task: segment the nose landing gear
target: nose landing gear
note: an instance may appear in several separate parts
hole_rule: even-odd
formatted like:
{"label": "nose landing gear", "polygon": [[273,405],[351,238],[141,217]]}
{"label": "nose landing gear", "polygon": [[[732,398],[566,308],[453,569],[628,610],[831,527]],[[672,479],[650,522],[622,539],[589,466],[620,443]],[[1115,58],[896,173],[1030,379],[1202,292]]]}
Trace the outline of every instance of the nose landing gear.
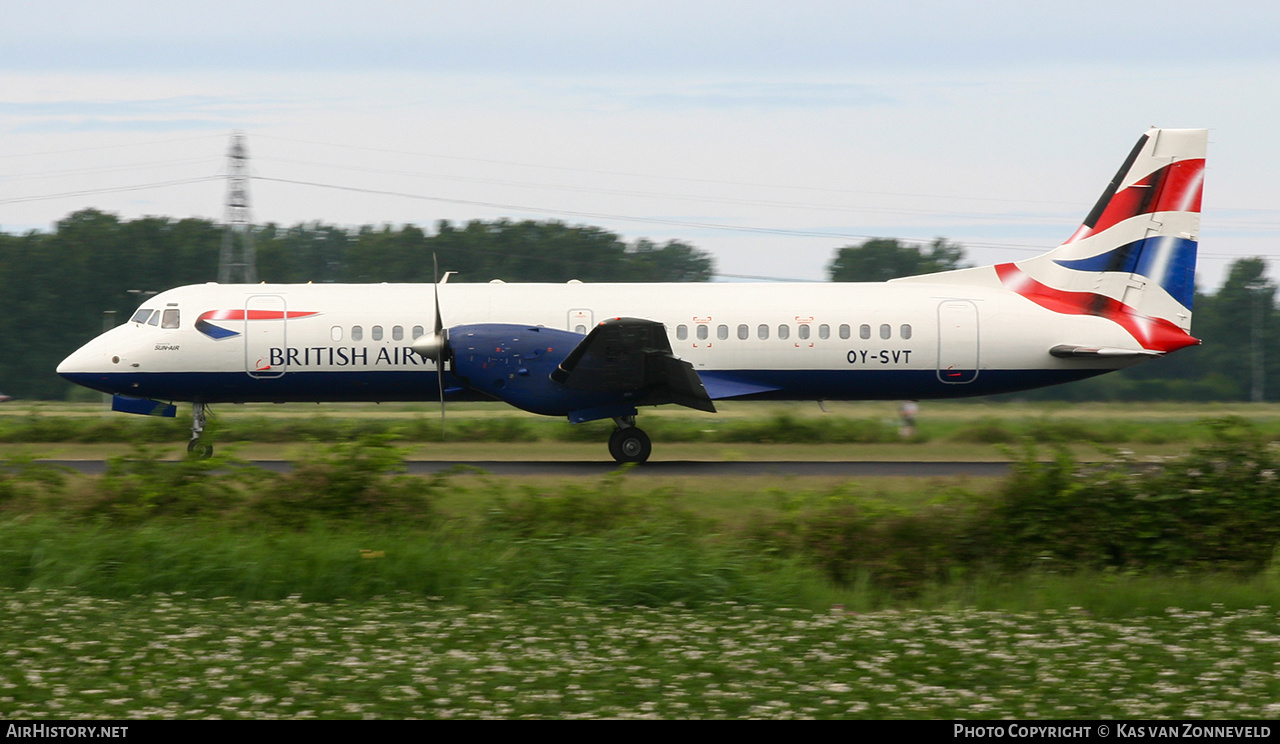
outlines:
{"label": "nose landing gear", "polygon": [[187,449],[192,456],[202,459],[211,457],[213,450],[212,444],[204,441],[201,436],[205,427],[207,410],[205,404],[196,402],[193,406],[191,437]]}

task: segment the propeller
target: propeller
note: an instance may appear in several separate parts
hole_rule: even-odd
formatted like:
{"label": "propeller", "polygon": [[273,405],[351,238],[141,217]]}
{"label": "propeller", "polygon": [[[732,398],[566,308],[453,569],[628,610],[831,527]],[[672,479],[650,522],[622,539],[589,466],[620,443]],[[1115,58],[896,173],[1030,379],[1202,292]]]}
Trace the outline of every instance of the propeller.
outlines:
{"label": "propeller", "polygon": [[436,257],[433,253],[433,272],[435,280],[433,287],[435,311],[435,321],[432,333],[422,335],[412,341],[411,349],[424,358],[433,360],[436,364],[441,415],[442,438],[445,432],[444,363],[448,355],[448,331],[443,327],[439,299],[439,275]]}

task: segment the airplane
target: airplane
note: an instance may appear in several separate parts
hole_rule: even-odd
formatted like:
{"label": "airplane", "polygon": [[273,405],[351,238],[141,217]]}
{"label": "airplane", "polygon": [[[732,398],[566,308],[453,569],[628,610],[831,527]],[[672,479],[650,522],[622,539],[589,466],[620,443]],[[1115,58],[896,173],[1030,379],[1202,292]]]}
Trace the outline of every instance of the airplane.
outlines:
{"label": "airplane", "polygon": [[113,395],[113,410],[173,417],[176,400],[194,405],[189,451],[207,457],[213,447],[202,439],[208,405],[246,402],[439,401],[443,417],[445,401],[498,400],[536,414],[565,417],[573,423],[612,418],[609,452],[617,462],[645,462],[651,454],[651,440],[636,424],[639,407],[674,404],[712,413],[718,400],[921,400],[1007,393],[1088,378],[1200,343],[1190,332],[1207,129],[1152,129],[1144,132],[1079,228],[1060,247],[1029,259],[870,283],[678,283],[449,284],[450,273],[432,284],[202,284],[171,289],[145,300],[129,321],[92,339],[56,368],[66,380]]}

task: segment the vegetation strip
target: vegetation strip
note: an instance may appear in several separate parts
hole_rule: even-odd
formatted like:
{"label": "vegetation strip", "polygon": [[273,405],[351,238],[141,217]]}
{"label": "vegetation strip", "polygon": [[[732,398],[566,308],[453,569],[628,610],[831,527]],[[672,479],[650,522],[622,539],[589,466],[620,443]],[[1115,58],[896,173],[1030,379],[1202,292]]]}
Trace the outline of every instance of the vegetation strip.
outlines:
{"label": "vegetation strip", "polygon": [[[815,414],[816,409],[796,405],[728,406],[729,414],[716,417],[659,409],[646,416],[646,426],[655,440],[686,443],[785,444],[937,445],[945,443],[1003,445],[1032,441],[1040,444],[1183,445],[1213,441],[1215,421],[1224,417],[1209,407],[1197,412],[1170,413],[1145,409],[1084,415],[1043,406],[964,405],[939,403],[921,417],[917,428],[906,437],[891,406],[851,406],[857,415]],[[437,413],[415,406],[400,415],[363,410],[358,416],[341,407],[342,415],[317,414],[285,415],[261,413],[263,406],[217,408],[208,428],[209,435],[224,443],[342,442],[369,436],[385,436],[402,442],[443,443],[534,443],[538,442],[599,443],[613,427],[607,421],[568,426],[561,420],[475,406],[460,411],[451,406],[448,427],[443,433]],[[174,419],[121,415],[103,416],[101,410],[67,405],[8,403],[0,411],[0,443],[185,443],[189,435],[189,412]],[[1280,414],[1269,406],[1234,415],[1248,421],[1260,435],[1280,439]]]}
{"label": "vegetation strip", "polygon": [[162,595],[118,601],[52,591],[2,592],[0,598],[6,621],[0,628],[0,646],[9,649],[0,670],[0,708],[7,717],[31,720],[85,718],[823,718],[1096,719],[1100,718],[1275,719],[1280,713],[1280,640],[1275,609],[1194,612],[1175,608],[1141,619],[1100,620],[1079,611],[1025,613],[888,611],[869,614],[773,609],[736,605],[615,609],[566,601],[532,602],[473,610],[424,599],[393,597],[358,603],[309,604],[293,598],[255,602]]}
{"label": "vegetation strip", "polygon": [[[879,494],[852,483],[834,482],[811,491],[747,485],[702,496],[705,484],[642,485],[618,471],[591,485],[518,483],[495,478],[403,475],[403,453],[385,437],[366,437],[314,452],[289,472],[274,473],[226,458],[165,462],[147,451],[113,459],[101,478],[74,478],[29,459],[10,459],[0,473],[0,587],[76,587],[108,597],[144,592],[212,592],[254,600],[302,594],[305,599],[361,598],[402,590],[463,602],[563,597],[613,604],[731,601],[805,606],[829,590],[863,587],[869,596],[897,602],[939,588],[1041,573],[1230,574],[1245,578],[1268,573],[1280,542],[1280,460],[1277,450],[1244,421],[1227,419],[1213,424],[1214,441],[1183,456],[1139,461],[1120,453],[1101,463],[1078,463],[1063,449],[1047,461],[1029,444],[1009,478],[983,493],[960,481],[932,485],[924,492]],[[358,547],[382,550],[389,545],[388,560],[353,569],[349,558]]]}
{"label": "vegetation strip", "polygon": [[641,482],[622,470],[591,484],[453,474],[418,477],[402,474],[403,453],[386,434],[311,449],[289,473],[271,473],[228,459],[165,461],[145,449],[113,459],[102,477],[72,476],[24,457],[0,462],[0,697],[0,714],[16,718],[421,718],[564,717],[1274,718],[1280,711],[1280,638],[1277,627],[1280,453],[1256,427],[1238,418],[1208,424],[1207,443],[1177,457],[1137,459],[1118,451],[1101,463],[1078,463],[1063,449],[1043,453],[1027,443],[1008,479],[984,485],[961,481],[870,487],[840,482],[804,486],[750,478],[705,484]]}

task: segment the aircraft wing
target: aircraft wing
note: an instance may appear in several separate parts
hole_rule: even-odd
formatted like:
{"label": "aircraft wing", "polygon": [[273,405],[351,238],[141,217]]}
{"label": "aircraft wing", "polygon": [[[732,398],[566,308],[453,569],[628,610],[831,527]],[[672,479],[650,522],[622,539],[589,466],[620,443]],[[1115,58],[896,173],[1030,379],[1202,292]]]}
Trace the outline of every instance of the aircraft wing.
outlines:
{"label": "aircraft wing", "polygon": [[702,382],[691,364],[674,356],[663,324],[655,321],[632,318],[615,318],[599,323],[550,375],[552,379],[570,389],[591,392],[636,391],[640,395],[634,400],[634,405],[656,405],[672,403],[708,412],[715,412],[715,407]]}

